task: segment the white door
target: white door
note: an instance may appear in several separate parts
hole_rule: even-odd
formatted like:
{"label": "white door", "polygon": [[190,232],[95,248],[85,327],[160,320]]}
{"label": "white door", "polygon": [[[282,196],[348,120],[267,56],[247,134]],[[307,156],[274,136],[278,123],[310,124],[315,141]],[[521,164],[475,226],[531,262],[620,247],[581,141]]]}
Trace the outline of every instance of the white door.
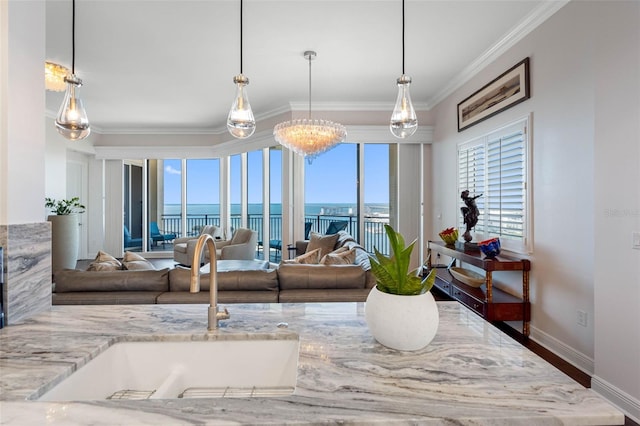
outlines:
{"label": "white door", "polygon": [[[67,161],[67,181],[66,193],[68,198],[78,197],[83,205],[87,206],[87,198],[88,198],[86,181],[88,181],[87,170],[87,162]],[[79,242],[78,259],[88,259],[87,248],[88,237],[87,228],[87,212],[78,215],[80,231],[79,234]]]}

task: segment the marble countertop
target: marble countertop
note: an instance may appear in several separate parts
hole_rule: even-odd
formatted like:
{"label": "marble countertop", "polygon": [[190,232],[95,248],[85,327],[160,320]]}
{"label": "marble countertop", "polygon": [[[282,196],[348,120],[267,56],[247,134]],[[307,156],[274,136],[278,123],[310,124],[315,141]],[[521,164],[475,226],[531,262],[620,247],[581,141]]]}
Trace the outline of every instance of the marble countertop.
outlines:
{"label": "marble countertop", "polygon": [[[48,312],[0,330],[0,425],[114,424],[159,425],[188,424],[294,424],[333,423],[365,424],[550,425],[603,425],[624,423],[624,415],[594,392],[583,387],[456,302],[439,302],[440,326],[435,338],[427,348],[414,352],[396,352],[377,344],[366,327],[363,303],[227,305],[232,316],[214,333],[206,333],[207,305],[63,306],[55,306]],[[115,342],[123,340],[206,340],[226,338],[289,337],[291,333],[299,334],[300,346],[297,386],[293,395],[273,398],[238,398],[125,401],[39,402],[31,400],[47,391],[52,381],[62,379]],[[278,328],[280,322],[288,322],[288,329]]]}

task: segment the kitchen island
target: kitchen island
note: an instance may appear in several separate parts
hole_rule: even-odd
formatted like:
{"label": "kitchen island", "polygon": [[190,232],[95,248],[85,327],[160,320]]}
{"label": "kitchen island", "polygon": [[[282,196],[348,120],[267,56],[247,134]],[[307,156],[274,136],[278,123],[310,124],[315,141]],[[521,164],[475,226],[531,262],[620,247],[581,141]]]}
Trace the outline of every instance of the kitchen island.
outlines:
{"label": "kitchen island", "polygon": [[[436,337],[425,349],[414,352],[398,352],[379,345],[371,336],[366,326],[363,303],[283,304],[228,305],[232,318],[221,323],[221,328],[211,334],[206,331],[207,305],[55,306],[48,312],[0,330],[0,425],[137,424],[162,425],[185,424],[313,424],[322,423],[377,424],[544,425],[604,425],[624,423],[624,415],[590,389],[586,389],[457,302],[439,302],[440,324]],[[115,342],[149,340],[276,339],[290,337],[292,333],[298,334],[300,347],[296,388],[292,395],[275,397],[132,400],[126,401],[39,402],[34,400]]]}

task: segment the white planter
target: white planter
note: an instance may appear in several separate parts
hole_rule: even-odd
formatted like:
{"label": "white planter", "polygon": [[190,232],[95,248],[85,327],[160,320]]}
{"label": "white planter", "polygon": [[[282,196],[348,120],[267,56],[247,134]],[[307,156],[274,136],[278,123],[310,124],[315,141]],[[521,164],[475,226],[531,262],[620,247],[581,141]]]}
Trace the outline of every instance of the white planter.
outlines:
{"label": "white planter", "polygon": [[384,346],[397,350],[414,351],[426,347],[435,337],[439,323],[439,312],[435,300],[430,292],[414,296],[395,295],[384,293],[373,287],[367,298],[365,308],[365,316],[368,327],[375,339]]}
{"label": "white planter", "polygon": [[64,269],[75,269],[77,262],[79,239],[79,223],[77,214],[72,214],[68,215],[53,215],[47,216],[52,225],[52,234],[51,238],[52,244],[52,273]]}

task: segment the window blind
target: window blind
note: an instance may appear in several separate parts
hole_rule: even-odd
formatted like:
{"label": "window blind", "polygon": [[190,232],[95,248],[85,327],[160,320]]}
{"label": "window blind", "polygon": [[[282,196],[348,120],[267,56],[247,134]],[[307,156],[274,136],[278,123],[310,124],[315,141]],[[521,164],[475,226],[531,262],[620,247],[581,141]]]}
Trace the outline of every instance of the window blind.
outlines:
{"label": "window blind", "polygon": [[[475,239],[481,238],[500,237],[504,247],[509,247],[509,240],[515,245],[515,249],[525,249],[527,245],[528,220],[527,216],[527,179],[528,175],[527,164],[528,140],[526,132],[528,121],[525,119],[460,145],[458,149],[458,194],[465,190],[469,191],[471,196],[483,195],[475,200],[480,213],[478,222],[474,229]],[[458,211],[459,229],[464,229],[462,213]],[[462,200],[458,198],[459,206],[462,206]]]}

